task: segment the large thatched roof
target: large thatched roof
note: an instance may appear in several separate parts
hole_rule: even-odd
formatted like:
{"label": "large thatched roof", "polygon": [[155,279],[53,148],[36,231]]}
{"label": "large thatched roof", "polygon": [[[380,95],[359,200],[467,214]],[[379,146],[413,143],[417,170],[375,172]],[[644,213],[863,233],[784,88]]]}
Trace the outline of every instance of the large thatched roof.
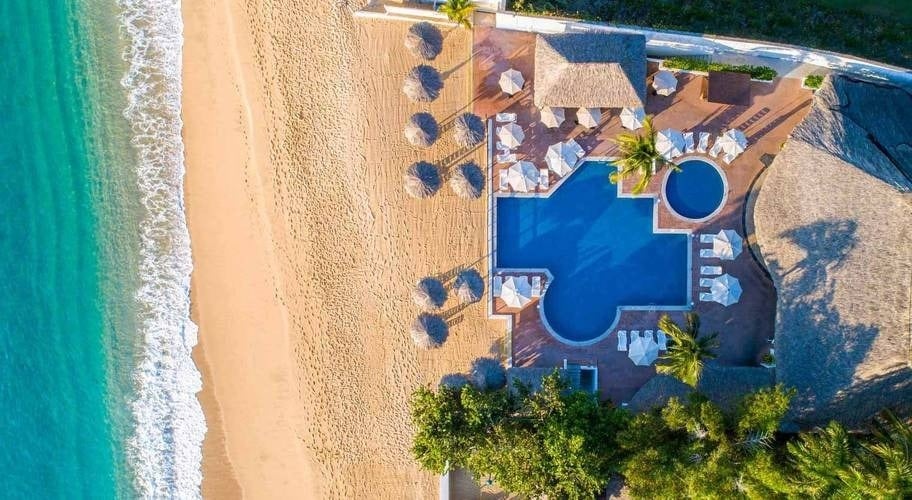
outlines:
{"label": "large thatched roof", "polygon": [[441,32],[437,27],[427,22],[418,22],[410,27],[405,37],[404,42],[405,47],[411,51],[415,56],[427,60],[433,60],[442,51],[443,39]]}
{"label": "large thatched roof", "polygon": [[534,104],[538,106],[608,108],[641,107],[645,104],[647,64],[645,50],[645,37],[641,35],[597,32],[585,32],[548,35],[538,35],[535,49]]}
{"label": "large thatched roof", "polygon": [[417,282],[412,292],[412,296],[415,303],[424,310],[431,311],[440,309],[446,301],[448,295],[446,289],[440,281],[432,277],[425,277]]}
{"label": "large thatched roof", "polygon": [[[770,369],[759,367],[735,367],[710,364],[705,366],[697,387],[698,391],[726,410],[734,410],[744,395],[773,384],[773,376]],[[638,412],[648,410],[654,407],[664,406],[671,397],[683,398],[694,389],[676,379],[666,375],[657,375],[641,387],[629,402],[630,410]]]}
{"label": "large thatched roof", "polygon": [[776,335],[777,379],[799,390],[792,417],[801,425],[818,424],[834,418],[850,424],[859,424],[884,406],[912,402],[912,370],[909,365],[912,336],[912,183],[912,95],[901,89],[838,77],[827,80],[817,93],[810,113],[796,128],[769,168],[754,206],[755,237],[778,292]]}
{"label": "large thatched roof", "polygon": [[477,387],[482,390],[487,390],[498,389],[505,386],[507,380],[506,371],[502,364],[498,360],[491,358],[478,358],[472,362],[470,373],[470,378]]}
{"label": "large thatched roof", "polygon": [[463,303],[473,303],[479,301],[483,295],[485,286],[484,281],[479,272],[473,268],[462,270],[456,277],[453,286],[455,293]]}

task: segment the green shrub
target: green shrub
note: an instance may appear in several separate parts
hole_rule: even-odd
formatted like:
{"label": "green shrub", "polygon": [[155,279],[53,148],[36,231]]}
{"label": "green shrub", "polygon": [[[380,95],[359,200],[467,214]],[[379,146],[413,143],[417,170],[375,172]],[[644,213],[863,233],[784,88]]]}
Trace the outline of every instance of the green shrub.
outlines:
{"label": "green shrub", "polygon": [[770,81],[776,77],[777,73],[774,69],[764,66],[742,65],[736,65],[712,62],[688,57],[672,57],[664,60],[664,66],[668,68],[706,72],[711,71],[728,71],[749,74],[753,79]]}
{"label": "green shrub", "polygon": [[814,89],[818,89],[821,85],[824,77],[821,75],[807,75],[804,80],[804,86]]}

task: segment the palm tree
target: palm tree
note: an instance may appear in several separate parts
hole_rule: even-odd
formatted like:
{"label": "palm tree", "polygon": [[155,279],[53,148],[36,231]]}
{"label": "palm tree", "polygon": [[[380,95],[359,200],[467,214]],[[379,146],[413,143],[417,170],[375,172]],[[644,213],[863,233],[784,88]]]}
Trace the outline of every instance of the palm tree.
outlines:
{"label": "palm tree", "polygon": [[658,325],[668,336],[671,342],[665,355],[660,358],[661,363],[657,365],[657,371],[674,377],[695,388],[701,375],[704,360],[717,357],[713,351],[719,345],[716,341],[717,333],[699,338],[699,317],[693,313],[686,313],[686,328],[682,329],[665,314],[659,321]]}
{"label": "palm tree", "polygon": [[872,435],[862,443],[855,462],[851,468],[851,474],[844,481],[863,496],[871,498],[912,498],[912,425],[901,420],[888,410],[884,410],[874,424]]}
{"label": "palm tree", "polygon": [[676,165],[665,162],[663,157],[659,154],[656,148],[656,132],[653,126],[651,116],[645,116],[642,133],[623,133],[614,139],[620,150],[620,158],[615,161],[618,170],[610,174],[610,181],[615,184],[619,181],[635,174],[640,174],[640,180],[632,190],[633,194],[640,194],[648,185],[658,168],[668,163],[673,169],[678,169]]}
{"label": "palm tree", "polygon": [[802,434],[798,440],[786,443],[791,462],[796,472],[795,481],[802,492],[812,498],[832,498],[843,484],[840,475],[845,474],[852,460],[855,446],[854,440],[842,425],[834,421],[825,427],[812,433]]}
{"label": "palm tree", "polygon": [[468,29],[472,28],[471,20],[475,7],[470,0],[447,0],[444,4],[439,7],[439,11],[447,15],[448,19]]}

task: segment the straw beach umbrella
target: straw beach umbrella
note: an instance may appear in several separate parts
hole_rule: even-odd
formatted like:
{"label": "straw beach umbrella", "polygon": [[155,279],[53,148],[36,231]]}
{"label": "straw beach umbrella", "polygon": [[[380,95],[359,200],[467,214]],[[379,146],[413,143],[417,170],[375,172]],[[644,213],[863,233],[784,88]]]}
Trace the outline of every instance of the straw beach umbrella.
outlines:
{"label": "straw beach umbrella", "polygon": [[444,320],[439,316],[426,313],[421,313],[412,324],[410,330],[411,337],[415,345],[420,348],[427,349],[432,349],[440,347],[445,341],[448,335],[448,326]]}
{"label": "straw beach umbrella", "polygon": [[685,143],[683,135],[680,131],[674,129],[668,128],[657,133],[656,138],[656,151],[664,158],[669,161],[678,156],[682,155],[685,148]]}
{"label": "straw beach umbrella", "polygon": [[632,108],[624,107],[621,112],[620,115],[622,126],[631,130],[636,130],[642,127],[645,119],[645,112],[642,107]]}
{"label": "straw beach umbrella", "polygon": [[412,297],[415,303],[424,310],[430,311],[440,309],[446,301],[447,297],[447,291],[440,281],[431,277],[425,277],[417,283],[412,293]]}
{"label": "straw beach umbrella", "polygon": [[525,161],[521,161],[513,164],[506,171],[508,185],[515,191],[520,192],[528,192],[532,190],[537,186],[539,178],[539,172],[531,162]]}
{"label": "straw beach umbrella", "polygon": [[426,65],[420,65],[411,69],[404,79],[402,90],[409,99],[415,102],[429,102],[434,100],[438,97],[443,85],[439,72],[433,67]]}
{"label": "straw beach umbrella", "polygon": [[578,123],[587,128],[592,128],[597,127],[599,122],[601,119],[601,112],[599,108],[579,108],[576,113]]}
{"label": "straw beach umbrella", "polygon": [[414,146],[424,148],[430,147],[438,138],[439,131],[439,127],[435,118],[430,113],[420,112],[411,116],[404,129],[404,135],[408,142]]}
{"label": "straw beach umbrella", "polygon": [[443,38],[439,29],[428,22],[418,22],[410,27],[405,37],[404,42],[406,48],[414,55],[419,58],[427,60],[432,60],[436,58],[442,50]]}
{"label": "straw beach umbrella", "polygon": [[462,271],[458,274],[454,282],[454,287],[455,293],[462,303],[473,303],[480,300],[484,292],[484,281],[477,270],[471,268]]}
{"label": "straw beach umbrella", "polygon": [[484,138],[485,126],[481,118],[474,114],[470,113],[464,113],[457,117],[454,122],[454,132],[455,140],[460,147],[471,147],[481,142]]}
{"label": "straw beach umbrella", "polygon": [[668,96],[676,91],[677,84],[677,80],[674,75],[674,74],[669,71],[663,70],[656,73],[653,80],[653,87],[658,95]]}
{"label": "straw beach umbrella", "polygon": [[440,175],[437,167],[432,164],[421,161],[411,165],[404,176],[404,188],[407,193],[413,197],[418,198],[427,198],[433,195],[439,190],[441,183]]}
{"label": "straw beach umbrella", "polygon": [[470,374],[472,380],[477,388],[481,390],[493,390],[503,388],[506,384],[506,371],[500,362],[491,358],[477,358],[472,364]]}
{"label": "straw beach umbrella", "polygon": [[484,187],[485,177],[481,169],[473,162],[469,162],[456,168],[449,181],[450,186],[454,193],[463,198],[472,199],[476,199],[480,197]]}
{"label": "straw beach umbrella", "polygon": [[471,383],[470,379],[467,375],[460,373],[453,373],[442,376],[438,384],[438,388],[447,388],[455,390],[460,390]]}
{"label": "straw beach umbrella", "polygon": [[499,128],[497,132],[498,138],[503,144],[509,148],[515,148],[519,146],[525,138],[525,135],[520,126],[515,123],[509,123]]}
{"label": "straw beach umbrella", "polygon": [[500,74],[499,81],[499,85],[502,91],[511,96],[522,90],[525,81],[523,75],[518,71],[511,68]]}
{"label": "straw beach umbrella", "polygon": [[558,128],[565,120],[565,112],[564,108],[558,107],[543,107],[540,112],[540,120],[542,124],[548,128]]}

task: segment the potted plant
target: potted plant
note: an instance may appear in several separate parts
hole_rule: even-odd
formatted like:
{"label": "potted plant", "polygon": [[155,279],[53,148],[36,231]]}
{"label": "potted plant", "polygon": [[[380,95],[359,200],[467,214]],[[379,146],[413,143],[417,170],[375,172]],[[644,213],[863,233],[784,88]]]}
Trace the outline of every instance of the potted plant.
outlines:
{"label": "potted plant", "polygon": [[775,359],[772,350],[770,352],[766,353],[761,356],[761,363],[760,361],[761,366],[768,368],[775,368]]}

